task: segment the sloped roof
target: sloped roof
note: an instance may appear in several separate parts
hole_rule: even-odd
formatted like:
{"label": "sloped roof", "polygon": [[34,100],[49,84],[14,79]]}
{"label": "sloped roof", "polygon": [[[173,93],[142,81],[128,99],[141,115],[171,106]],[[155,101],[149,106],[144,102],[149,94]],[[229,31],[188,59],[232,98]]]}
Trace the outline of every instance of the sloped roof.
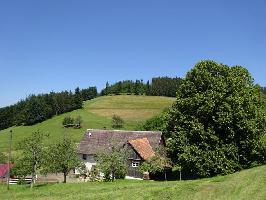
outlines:
{"label": "sloped roof", "polygon": [[[9,169],[9,165],[7,164],[0,164],[0,177],[4,177],[7,173]],[[10,165],[10,168],[12,168],[12,165]]]}
{"label": "sloped roof", "polygon": [[128,142],[141,157],[145,160],[146,160],[154,156],[155,154],[155,153],[149,142],[147,138],[137,138],[139,139],[129,140]]}
{"label": "sloped roof", "polygon": [[129,140],[133,140],[141,138],[147,138],[151,147],[154,149],[160,144],[163,142],[162,139],[162,133],[158,131],[136,131],[114,130],[106,130],[88,129],[83,138],[80,142],[78,146],[77,152],[81,154],[95,154],[100,150],[111,147],[110,146],[110,142],[113,141],[118,145],[122,145],[126,144]]}

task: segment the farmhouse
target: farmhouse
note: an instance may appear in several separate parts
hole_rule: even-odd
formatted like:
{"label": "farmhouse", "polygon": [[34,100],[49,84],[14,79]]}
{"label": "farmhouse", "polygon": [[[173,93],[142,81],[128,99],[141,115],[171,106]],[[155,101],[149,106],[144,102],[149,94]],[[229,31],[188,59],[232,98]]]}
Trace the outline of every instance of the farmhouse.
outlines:
{"label": "farmhouse", "polygon": [[87,170],[91,170],[92,166],[96,164],[94,157],[100,150],[105,149],[110,147],[110,141],[115,141],[117,145],[123,146],[124,145],[128,145],[129,148],[133,150],[131,154],[128,159],[128,172],[127,176],[138,178],[142,178],[143,176],[137,169],[141,163],[155,155],[155,150],[159,145],[164,145],[164,141],[162,137],[162,133],[157,131],[135,131],[113,130],[102,130],[88,129],[78,146],[78,150],[77,151],[80,157],[84,162],[86,166]]}

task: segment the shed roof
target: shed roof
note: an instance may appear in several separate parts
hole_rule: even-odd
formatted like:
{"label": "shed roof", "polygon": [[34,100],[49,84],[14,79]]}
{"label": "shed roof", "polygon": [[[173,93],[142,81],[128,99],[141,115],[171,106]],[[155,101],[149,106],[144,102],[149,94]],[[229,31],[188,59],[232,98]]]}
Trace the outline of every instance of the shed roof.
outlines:
{"label": "shed roof", "polygon": [[154,156],[155,154],[155,153],[149,142],[147,138],[137,138],[139,139],[129,140],[128,142],[141,157],[145,160],[146,160]]}
{"label": "shed roof", "polygon": [[0,164],[0,179],[1,177],[5,177],[5,176],[8,172],[11,167],[12,169],[12,165],[9,166],[8,164]]}

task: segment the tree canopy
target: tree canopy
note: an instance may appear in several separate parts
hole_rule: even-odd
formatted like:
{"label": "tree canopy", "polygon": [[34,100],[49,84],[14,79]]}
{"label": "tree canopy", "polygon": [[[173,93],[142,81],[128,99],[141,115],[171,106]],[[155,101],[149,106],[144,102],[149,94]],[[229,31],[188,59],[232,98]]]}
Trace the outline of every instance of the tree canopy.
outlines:
{"label": "tree canopy", "polygon": [[66,183],[66,178],[70,171],[77,168],[81,168],[83,167],[81,161],[76,152],[76,146],[75,144],[68,135],[65,135],[64,138],[57,142],[57,143],[53,144],[48,148],[46,157],[45,162],[45,171],[48,172],[59,173],[63,173],[64,179],[63,183]]}
{"label": "tree canopy", "polygon": [[121,117],[117,115],[113,115],[112,118],[112,128],[122,128],[124,125],[124,121]]}
{"label": "tree canopy", "polygon": [[33,132],[32,135],[26,138],[19,142],[18,147],[22,152],[22,156],[21,158],[17,160],[15,167],[17,169],[16,174],[22,177],[26,177],[27,175],[31,175],[32,180],[31,183],[31,187],[33,187],[34,182],[35,184],[36,176],[37,172],[41,170],[44,162],[45,154],[45,148],[43,140],[46,135],[38,131],[37,132]]}
{"label": "tree canopy", "polygon": [[0,152],[0,164],[6,163],[7,161],[7,157],[4,153]]}
{"label": "tree canopy", "polygon": [[119,179],[120,178],[124,178],[127,172],[127,168],[128,154],[129,154],[128,150],[126,146],[122,146],[116,141],[110,141],[109,146],[109,148],[100,150],[96,155],[96,159],[98,167],[104,174],[105,181],[114,181],[115,178]]}
{"label": "tree canopy", "polygon": [[158,147],[155,152],[155,155],[148,159],[144,161],[141,165],[138,170],[143,173],[148,172],[152,174],[156,174],[158,172],[164,172],[165,180],[167,180],[166,172],[167,168],[171,168],[172,167],[172,163],[170,159],[170,158],[167,157],[167,153],[164,147]]}
{"label": "tree canopy", "polygon": [[101,95],[108,95],[113,94],[118,95],[123,93],[126,94],[142,95],[163,96],[175,97],[176,96],[176,92],[180,84],[181,80],[181,78],[173,77],[175,78],[167,77],[154,77],[153,79],[152,77],[152,82],[147,81],[147,83],[144,83],[142,79],[138,81],[138,79],[134,81],[130,80],[119,81],[111,85],[107,82],[105,88],[101,91]]}
{"label": "tree canopy", "polygon": [[172,108],[168,113],[165,120],[166,126],[165,135],[167,139],[168,150],[174,162],[180,166],[187,174],[199,177],[205,177],[220,174],[226,174],[231,173],[242,168],[246,168],[256,164],[265,162],[265,158],[266,154],[265,147],[261,140],[266,131],[266,122],[261,95],[260,88],[254,86],[253,79],[247,70],[240,66],[231,67],[211,61],[203,61],[196,64],[194,68],[186,74],[186,78],[182,81],[177,94],[177,99]]}

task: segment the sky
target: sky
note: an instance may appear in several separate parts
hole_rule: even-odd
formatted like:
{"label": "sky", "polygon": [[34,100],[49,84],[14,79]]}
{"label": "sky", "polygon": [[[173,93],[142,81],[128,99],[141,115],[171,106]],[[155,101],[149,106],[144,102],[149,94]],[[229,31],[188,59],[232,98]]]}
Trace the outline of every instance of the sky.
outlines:
{"label": "sky", "polygon": [[48,93],[52,91],[73,90],[77,87],[84,88],[91,86],[97,86],[98,90],[102,89],[107,81],[111,83],[121,80],[131,79],[129,80],[142,79],[146,81],[157,76],[183,77],[200,60],[210,59],[230,66],[239,65],[246,67],[255,79],[255,83],[266,87],[266,0],[260,0],[182,0],[94,0],[0,0],[0,107],[10,105],[31,94]]}

